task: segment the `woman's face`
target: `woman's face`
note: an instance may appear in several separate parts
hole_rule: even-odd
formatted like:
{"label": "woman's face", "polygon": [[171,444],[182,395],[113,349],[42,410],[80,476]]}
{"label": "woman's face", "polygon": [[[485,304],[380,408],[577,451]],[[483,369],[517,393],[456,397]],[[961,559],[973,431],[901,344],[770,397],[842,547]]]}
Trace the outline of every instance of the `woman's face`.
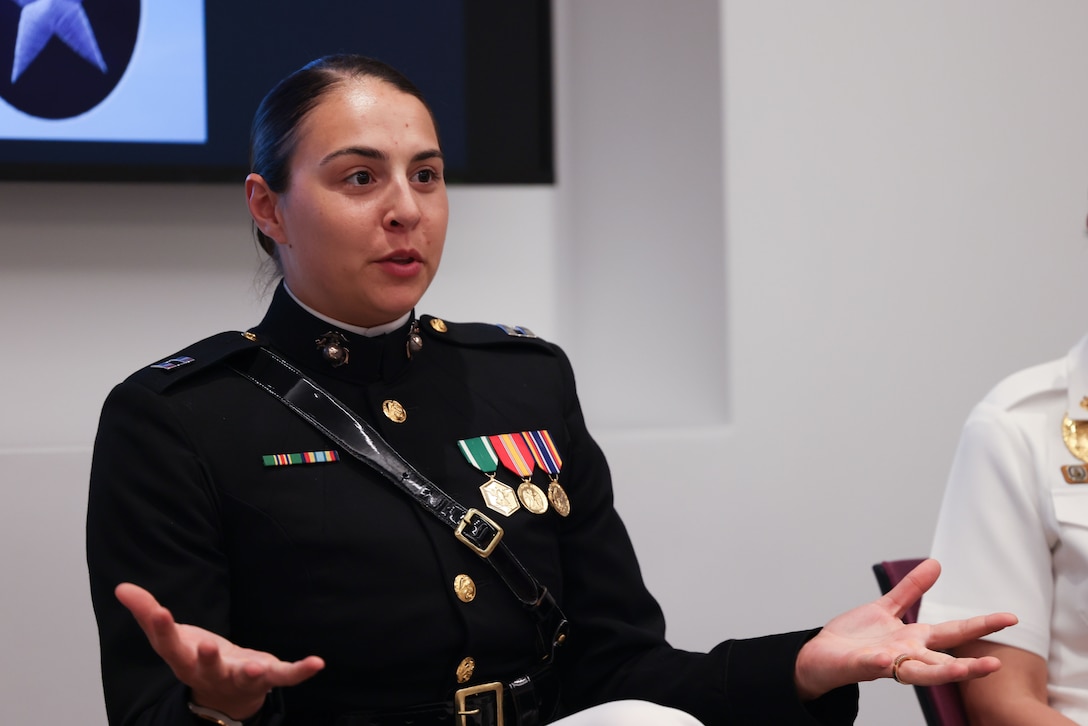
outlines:
{"label": "woman's face", "polygon": [[341,322],[368,327],[392,321],[415,307],[437,271],[444,245],[448,213],[443,161],[431,115],[419,100],[376,78],[347,79],[330,88],[299,125],[296,146],[289,160],[290,177],[286,192],[272,193],[258,175],[251,175],[246,184],[251,210],[261,230],[276,241],[287,286],[303,303]]}

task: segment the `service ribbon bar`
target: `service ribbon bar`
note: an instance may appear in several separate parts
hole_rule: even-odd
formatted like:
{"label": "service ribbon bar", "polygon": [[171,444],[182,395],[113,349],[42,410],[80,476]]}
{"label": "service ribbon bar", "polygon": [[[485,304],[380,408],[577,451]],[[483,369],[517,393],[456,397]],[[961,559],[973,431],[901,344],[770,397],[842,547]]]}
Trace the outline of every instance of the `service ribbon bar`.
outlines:
{"label": "service ribbon bar", "polygon": [[263,455],[262,459],[265,466],[283,466],[334,462],[339,460],[339,453],[335,450],[326,450],[324,451],[311,451],[295,453]]}

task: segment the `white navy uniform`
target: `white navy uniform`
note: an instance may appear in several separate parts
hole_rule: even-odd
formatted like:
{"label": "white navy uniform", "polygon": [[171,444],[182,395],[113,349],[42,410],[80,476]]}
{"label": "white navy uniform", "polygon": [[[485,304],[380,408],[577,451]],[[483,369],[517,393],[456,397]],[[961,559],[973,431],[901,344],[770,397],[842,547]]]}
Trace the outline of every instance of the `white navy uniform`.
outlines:
{"label": "white navy uniform", "polygon": [[1063,419],[1088,422],[1088,340],[1086,336],[1064,358],[1020,371],[1002,381],[974,408],[966,422],[945,493],[931,554],[943,564],[943,576],[922,601],[920,621],[935,622],[970,616],[980,612],[1009,611],[1019,616],[1019,624],[987,637],[990,641],[1020,648],[1041,656],[1048,664],[1048,693],[1051,706],[1078,723],[1088,723],[1088,466],[1070,451],[1063,436]]}

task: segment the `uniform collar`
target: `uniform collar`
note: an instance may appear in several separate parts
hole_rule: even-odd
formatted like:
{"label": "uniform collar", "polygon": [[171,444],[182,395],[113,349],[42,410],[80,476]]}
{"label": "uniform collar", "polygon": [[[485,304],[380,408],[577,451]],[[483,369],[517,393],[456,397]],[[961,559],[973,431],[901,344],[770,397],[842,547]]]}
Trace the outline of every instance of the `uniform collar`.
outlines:
{"label": "uniform collar", "polygon": [[410,312],[391,322],[368,328],[353,325],[336,320],[317,311],[303,303],[290,289],[285,281],[280,284],[294,302],[313,316],[341,330],[352,332],[363,337],[374,337],[395,331],[407,324],[411,318],[412,313]]}
{"label": "uniform collar", "polygon": [[[357,383],[365,384],[394,378],[404,371],[410,363],[406,347],[408,336],[414,321],[414,310],[390,330],[383,332],[388,326],[364,329],[337,322],[308,309],[296,300],[282,280],[277,287],[265,316],[259,325],[252,329],[262,343],[274,349],[305,371]],[[331,333],[343,336],[343,346],[348,352],[347,362],[336,367],[323,356],[322,346],[317,341]]]}

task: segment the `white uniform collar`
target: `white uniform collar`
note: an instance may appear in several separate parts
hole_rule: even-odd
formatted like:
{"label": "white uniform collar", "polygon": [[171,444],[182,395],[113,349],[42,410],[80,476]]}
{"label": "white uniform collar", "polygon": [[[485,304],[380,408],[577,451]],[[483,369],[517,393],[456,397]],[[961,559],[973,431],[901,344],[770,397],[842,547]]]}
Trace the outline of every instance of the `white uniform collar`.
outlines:
{"label": "white uniform collar", "polygon": [[313,309],[298,299],[284,282],[284,287],[288,294],[298,305],[312,315],[341,329],[352,332],[364,337],[375,337],[398,329],[404,325],[409,319],[411,312],[406,313],[394,321],[368,328],[357,326],[336,320]]}

